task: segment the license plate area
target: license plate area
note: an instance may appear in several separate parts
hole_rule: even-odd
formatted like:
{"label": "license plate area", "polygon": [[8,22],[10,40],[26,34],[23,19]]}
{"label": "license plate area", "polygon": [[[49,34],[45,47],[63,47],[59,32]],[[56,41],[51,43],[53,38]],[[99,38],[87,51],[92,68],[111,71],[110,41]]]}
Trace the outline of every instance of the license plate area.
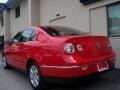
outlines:
{"label": "license plate area", "polygon": [[109,69],[107,62],[108,61],[101,63],[97,64],[97,68],[99,72],[101,72]]}

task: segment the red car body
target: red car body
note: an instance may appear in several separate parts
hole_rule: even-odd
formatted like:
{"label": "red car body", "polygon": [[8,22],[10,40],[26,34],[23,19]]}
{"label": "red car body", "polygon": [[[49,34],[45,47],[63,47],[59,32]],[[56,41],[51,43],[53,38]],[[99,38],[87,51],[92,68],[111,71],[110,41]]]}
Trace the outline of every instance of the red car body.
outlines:
{"label": "red car body", "polygon": [[[61,77],[65,78],[72,77],[79,77],[95,73],[104,71],[114,67],[116,58],[115,54],[110,45],[108,37],[102,36],[83,35],[75,36],[58,36],[54,37],[50,35],[43,30],[43,27],[31,27],[31,29],[34,29],[37,33],[33,41],[23,42],[18,43],[14,44],[6,45],[4,49],[4,54],[7,60],[7,63],[12,66],[20,70],[27,72],[27,68],[31,61],[34,61],[38,65],[41,72],[42,76]],[[67,53],[64,48],[66,44],[72,44],[74,47],[74,53]],[[82,51],[77,50],[77,47],[75,47],[79,44],[82,44]]]}

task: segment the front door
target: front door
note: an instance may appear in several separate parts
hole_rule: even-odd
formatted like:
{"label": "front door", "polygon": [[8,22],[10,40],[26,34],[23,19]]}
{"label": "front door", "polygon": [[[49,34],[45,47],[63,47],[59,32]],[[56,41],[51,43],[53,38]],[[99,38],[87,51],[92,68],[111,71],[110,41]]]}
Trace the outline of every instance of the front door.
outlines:
{"label": "front door", "polygon": [[15,36],[12,40],[10,45],[7,46],[6,53],[6,58],[8,63],[13,66],[17,66],[15,64],[16,59],[15,54],[16,56],[16,49],[19,43],[20,45],[21,41],[21,32],[19,32],[19,33],[15,35]]}

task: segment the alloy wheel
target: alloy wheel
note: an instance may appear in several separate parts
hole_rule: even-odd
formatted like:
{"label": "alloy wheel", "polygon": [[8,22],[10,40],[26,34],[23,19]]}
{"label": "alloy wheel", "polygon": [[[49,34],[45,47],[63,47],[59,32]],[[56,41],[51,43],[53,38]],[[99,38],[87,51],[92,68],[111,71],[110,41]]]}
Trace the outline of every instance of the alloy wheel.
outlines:
{"label": "alloy wheel", "polygon": [[37,87],[39,85],[40,79],[39,72],[36,66],[32,65],[30,68],[30,72],[29,70],[31,84],[35,87]]}

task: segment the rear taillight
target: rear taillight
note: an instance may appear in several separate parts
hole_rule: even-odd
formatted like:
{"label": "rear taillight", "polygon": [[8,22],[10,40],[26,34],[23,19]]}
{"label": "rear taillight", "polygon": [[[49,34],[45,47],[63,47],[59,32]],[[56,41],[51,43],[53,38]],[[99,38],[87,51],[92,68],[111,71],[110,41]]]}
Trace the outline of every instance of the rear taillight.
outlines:
{"label": "rear taillight", "polygon": [[75,51],[74,45],[72,43],[69,43],[65,44],[64,48],[65,52],[67,52],[69,54],[73,54]]}
{"label": "rear taillight", "polygon": [[83,51],[83,45],[82,44],[78,44],[76,47],[78,51]]}

